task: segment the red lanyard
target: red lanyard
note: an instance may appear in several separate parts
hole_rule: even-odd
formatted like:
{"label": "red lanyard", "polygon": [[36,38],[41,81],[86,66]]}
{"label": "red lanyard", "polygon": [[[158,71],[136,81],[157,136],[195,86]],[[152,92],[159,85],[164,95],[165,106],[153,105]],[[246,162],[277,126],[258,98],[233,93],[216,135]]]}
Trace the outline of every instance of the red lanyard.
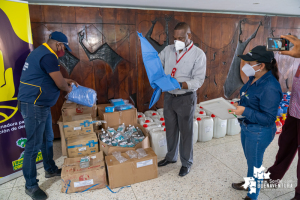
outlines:
{"label": "red lanyard", "polygon": [[[177,65],[180,61],[185,55],[188,51],[190,51],[193,46],[193,43],[190,48],[178,59],[180,60],[177,60],[177,52],[175,52],[176,56],[176,63]],[[177,70],[178,69],[174,67],[171,74],[171,77],[174,77]]]}

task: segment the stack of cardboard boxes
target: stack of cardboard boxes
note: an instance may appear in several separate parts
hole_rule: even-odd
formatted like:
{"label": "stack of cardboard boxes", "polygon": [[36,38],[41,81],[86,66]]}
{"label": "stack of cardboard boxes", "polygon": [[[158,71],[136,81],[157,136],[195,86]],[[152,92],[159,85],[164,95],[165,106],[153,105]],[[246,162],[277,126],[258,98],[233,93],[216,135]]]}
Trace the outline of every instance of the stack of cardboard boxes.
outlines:
{"label": "stack of cardboard boxes", "polygon": [[[105,107],[110,104],[102,104],[91,108],[74,104],[63,103],[62,112],[62,118],[58,121],[60,128],[63,154],[69,157],[65,159],[62,171],[62,192],[69,193],[102,188],[107,184],[107,177],[108,175],[109,185],[112,188],[120,187],[135,183],[157,178],[158,174],[157,167],[157,156],[151,148],[147,131],[137,123],[137,111],[135,108],[129,110],[110,113],[105,113]],[[98,128],[92,124],[96,119],[107,121],[102,126],[105,130],[109,127],[117,129],[118,126],[123,123],[127,126],[132,125],[140,128],[143,132],[145,136],[144,140],[132,148],[126,147],[110,146],[100,140]],[[147,156],[140,159],[136,158],[130,158],[125,152],[139,148],[145,149]],[[89,156],[90,161],[88,168],[80,168],[80,159],[85,156]],[[121,163],[111,154],[115,151],[121,152],[123,157],[127,158],[126,162]]]}

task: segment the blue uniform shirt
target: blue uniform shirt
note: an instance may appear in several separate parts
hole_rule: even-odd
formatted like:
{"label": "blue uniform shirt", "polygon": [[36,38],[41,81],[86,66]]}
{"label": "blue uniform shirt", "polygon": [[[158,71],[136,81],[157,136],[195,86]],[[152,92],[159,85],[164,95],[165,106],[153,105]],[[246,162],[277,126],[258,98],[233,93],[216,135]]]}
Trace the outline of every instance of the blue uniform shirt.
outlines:
{"label": "blue uniform shirt", "polygon": [[49,73],[61,70],[60,69],[57,56],[53,50],[45,43],[44,43],[29,54],[24,65],[20,81],[20,85],[19,89],[18,100],[21,101],[38,105],[51,107],[55,104],[60,94],[60,91],[51,77]]}
{"label": "blue uniform shirt", "polygon": [[258,80],[251,85],[251,84],[255,77],[249,77],[249,81],[244,85],[240,91],[241,101],[240,99],[239,105],[245,107],[245,112],[241,115],[246,118],[245,121],[246,123],[259,124],[265,126],[269,126],[274,124],[275,122],[279,105],[283,96],[280,84],[277,80],[273,75],[271,71],[269,71]]}

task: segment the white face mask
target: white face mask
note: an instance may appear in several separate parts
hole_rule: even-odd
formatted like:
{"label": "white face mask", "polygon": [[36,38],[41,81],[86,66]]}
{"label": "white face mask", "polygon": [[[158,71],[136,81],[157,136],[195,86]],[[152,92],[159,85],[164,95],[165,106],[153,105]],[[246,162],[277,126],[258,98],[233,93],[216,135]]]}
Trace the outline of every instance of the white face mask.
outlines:
{"label": "white face mask", "polygon": [[184,42],[178,40],[174,40],[175,47],[176,51],[183,50],[185,47],[186,46]]}
{"label": "white face mask", "polygon": [[245,74],[246,76],[251,77],[249,76],[254,76],[256,72],[261,71],[260,69],[256,71],[252,68],[258,65],[259,65],[261,64],[257,64],[252,66],[248,64],[245,64],[242,69],[242,70]]}

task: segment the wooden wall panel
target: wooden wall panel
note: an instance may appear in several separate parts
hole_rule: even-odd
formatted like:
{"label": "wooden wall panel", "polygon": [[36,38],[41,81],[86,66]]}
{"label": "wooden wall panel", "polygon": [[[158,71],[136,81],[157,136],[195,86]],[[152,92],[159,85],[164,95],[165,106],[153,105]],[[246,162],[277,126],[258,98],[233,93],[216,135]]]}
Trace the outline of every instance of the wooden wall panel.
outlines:
{"label": "wooden wall panel", "polygon": [[[192,39],[207,55],[207,72],[204,84],[197,92],[198,96],[198,102],[218,97],[224,97],[223,87],[232,61],[239,37],[238,32],[240,19],[245,21],[242,25],[242,33],[240,38],[243,42],[255,31],[260,21],[262,25],[259,29],[257,35],[246,48],[245,53],[257,45],[265,45],[267,37],[290,33],[300,36],[300,19],[293,17],[273,17],[204,13],[196,13],[129,9],[113,8],[79,7],[74,7],[30,5],[30,14],[34,45],[35,48],[45,42],[52,31],[62,31],[67,35],[73,55],[80,60],[70,75],[62,66],[61,71],[64,77],[76,80],[80,84],[95,89],[97,93],[98,103],[107,103],[110,98],[122,98],[127,99],[136,96],[137,100],[137,107],[140,112],[148,109],[153,90],[150,86],[143,63],[140,44],[136,31],[140,32],[145,36],[151,27],[153,21],[157,20],[150,38],[156,40],[161,46],[167,38],[170,44],[173,44],[173,29],[178,22],[184,21],[191,25]],[[90,61],[86,53],[80,44],[78,35],[80,31],[84,32],[83,44],[90,52],[94,52],[106,43],[123,59],[113,71],[110,65],[103,60],[96,60]],[[61,95],[56,105],[52,108],[53,126],[55,137],[59,136],[58,127],[56,123],[60,116],[60,109],[64,101],[65,93],[61,92]],[[154,107],[159,108],[163,107],[163,95]],[[282,75],[280,82],[284,91],[286,91],[285,80]],[[166,19],[168,17],[168,39],[165,28],[167,24]],[[248,80],[241,72],[243,82]],[[231,97],[238,97],[238,90]],[[292,76],[292,73],[288,74],[284,76]]]}

